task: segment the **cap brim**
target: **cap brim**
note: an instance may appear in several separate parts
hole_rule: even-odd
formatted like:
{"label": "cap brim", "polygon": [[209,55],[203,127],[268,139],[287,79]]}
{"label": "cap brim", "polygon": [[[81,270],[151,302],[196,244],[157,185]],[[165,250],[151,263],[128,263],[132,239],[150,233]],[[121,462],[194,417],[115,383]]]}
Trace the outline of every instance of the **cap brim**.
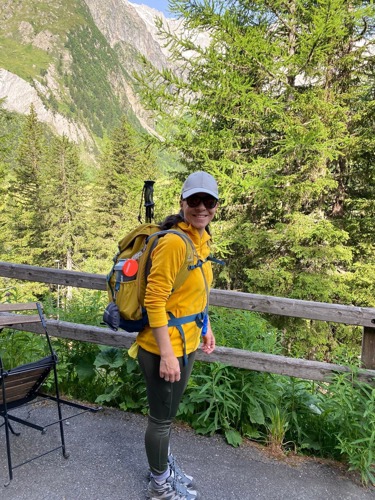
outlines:
{"label": "cap brim", "polygon": [[184,199],[185,199],[195,194],[201,193],[205,193],[210,195],[214,197],[214,198],[218,200],[218,195],[217,193],[207,189],[203,188],[194,188],[186,191],[182,194],[183,198]]}

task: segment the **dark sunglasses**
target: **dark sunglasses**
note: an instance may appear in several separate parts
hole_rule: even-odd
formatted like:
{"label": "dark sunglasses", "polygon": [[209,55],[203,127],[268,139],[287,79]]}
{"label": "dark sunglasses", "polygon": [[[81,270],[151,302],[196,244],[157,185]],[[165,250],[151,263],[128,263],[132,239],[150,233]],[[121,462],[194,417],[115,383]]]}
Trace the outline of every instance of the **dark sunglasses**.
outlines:
{"label": "dark sunglasses", "polygon": [[215,208],[218,202],[218,200],[212,196],[206,196],[204,197],[196,195],[193,195],[189,197],[185,199],[185,200],[190,208],[194,208],[199,206],[202,201],[206,209],[211,209]]}

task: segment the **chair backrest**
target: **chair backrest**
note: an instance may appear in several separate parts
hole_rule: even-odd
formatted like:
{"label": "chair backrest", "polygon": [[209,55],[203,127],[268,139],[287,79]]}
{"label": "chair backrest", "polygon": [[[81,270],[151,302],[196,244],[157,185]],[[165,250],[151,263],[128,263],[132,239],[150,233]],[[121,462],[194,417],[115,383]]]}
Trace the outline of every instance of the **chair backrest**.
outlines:
{"label": "chair backrest", "polygon": [[[0,412],[4,410],[6,405],[8,409],[22,405],[35,399],[41,386],[45,381],[49,375],[51,370],[56,364],[56,356],[51,355],[34,362],[18,366],[16,368],[5,371],[0,367]],[[4,398],[5,393],[6,397]]]}
{"label": "chair backrest", "polygon": [[[57,365],[57,357],[52,348],[48,334],[41,304],[37,302],[30,303],[12,303],[0,304],[0,331],[5,327],[10,327],[27,323],[37,322],[42,324],[50,351],[50,355],[36,361],[21,365],[11,369],[5,369],[0,355],[0,412],[4,411],[5,407],[10,408],[18,406],[33,400],[37,397],[38,391],[47,378],[51,370]],[[38,314],[23,314],[26,312],[36,310]]]}
{"label": "chair backrest", "polygon": [[[5,313],[0,315],[0,327],[11,326],[17,324],[36,322],[41,322],[40,312],[41,314],[41,307],[39,303],[34,302],[32,303],[16,303],[12,304],[10,303],[0,304],[0,313]],[[29,311],[34,310],[38,311],[38,315],[23,314],[19,314],[20,311]],[[17,312],[17,314],[13,313]]]}

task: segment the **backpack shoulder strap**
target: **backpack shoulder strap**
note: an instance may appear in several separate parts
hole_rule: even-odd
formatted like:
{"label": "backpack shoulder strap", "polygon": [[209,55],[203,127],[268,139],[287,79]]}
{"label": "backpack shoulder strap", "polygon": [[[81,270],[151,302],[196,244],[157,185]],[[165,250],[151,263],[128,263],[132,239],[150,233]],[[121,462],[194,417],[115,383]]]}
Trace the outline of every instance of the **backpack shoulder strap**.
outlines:
{"label": "backpack shoulder strap", "polygon": [[151,256],[152,251],[158,243],[159,239],[167,234],[175,234],[181,237],[185,243],[186,247],[186,253],[185,260],[177,274],[173,286],[173,291],[177,290],[185,281],[192,267],[194,269],[194,263],[198,258],[194,245],[190,238],[184,233],[176,229],[170,229],[155,232],[148,237],[145,243],[145,247],[139,259],[139,268],[137,276],[138,284],[137,289],[138,295],[138,299],[142,307],[144,306],[144,300],[147,283],[147,279],[152,265]]}
{"label": "backpack shoulder strap", "polygon": [[179,270],[175,278],[173,286],[173,291],[175,291],[184,283],[188,276],[190,271],[195,268],[199,260],[194,244],[190,237],[182,231],[171,229],[170,232],[179,236],[184,240],[186,247],[186,251],[185,260]]}

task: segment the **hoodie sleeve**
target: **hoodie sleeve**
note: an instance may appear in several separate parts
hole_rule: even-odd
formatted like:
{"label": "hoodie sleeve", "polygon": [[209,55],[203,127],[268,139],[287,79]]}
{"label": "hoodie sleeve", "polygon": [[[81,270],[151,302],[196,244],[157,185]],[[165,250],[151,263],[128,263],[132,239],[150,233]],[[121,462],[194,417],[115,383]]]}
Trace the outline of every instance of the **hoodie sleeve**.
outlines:
{"label": "hoodie sleeve", "polygon": [[154,328],[167,325],[168,321],[168,317],[166,309],[166,305],[171,293],[176,276],[185,260],[186,254],[186,244],[180,236],[173,234],[168,234],[161,238],[151,255],[152,265],[147,284],[145,296],[145,305],[148,315],[150,327]]}

